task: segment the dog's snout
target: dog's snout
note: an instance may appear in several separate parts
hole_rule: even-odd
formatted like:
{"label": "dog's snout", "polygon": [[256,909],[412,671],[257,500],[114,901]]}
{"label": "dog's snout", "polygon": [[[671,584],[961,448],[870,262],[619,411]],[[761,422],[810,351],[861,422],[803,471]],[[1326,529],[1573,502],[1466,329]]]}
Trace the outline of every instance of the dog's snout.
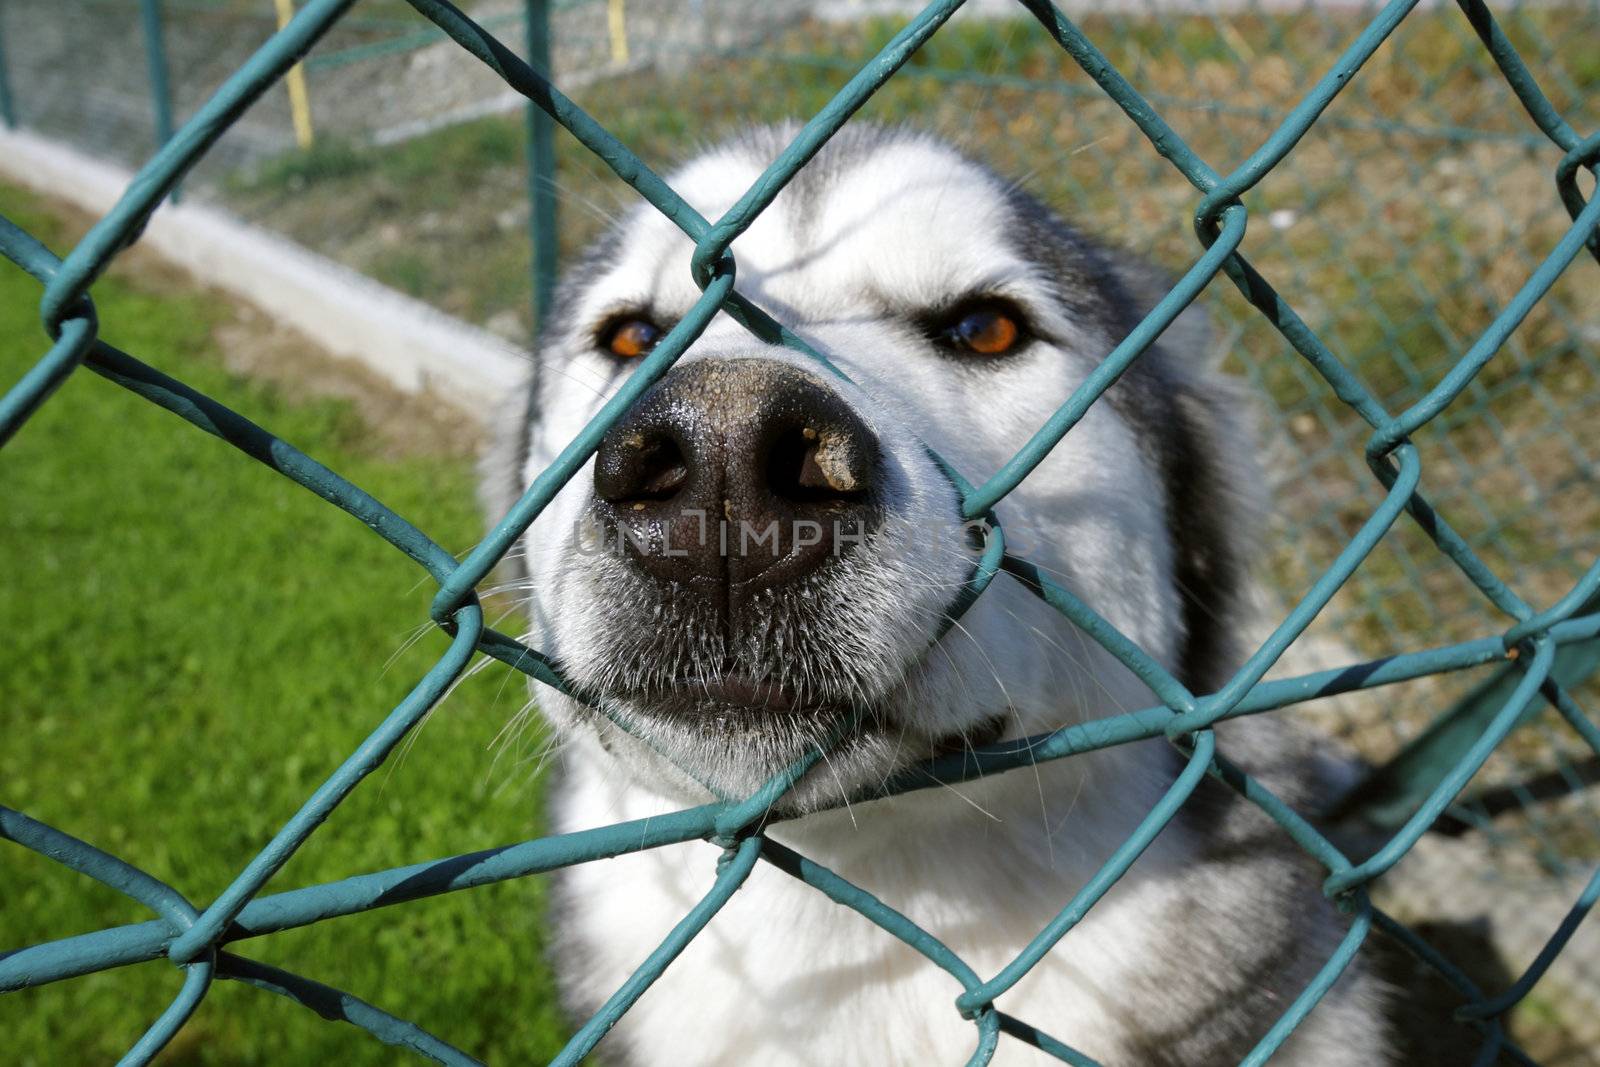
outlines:
{"label": "dog's snout", "polygon": [[670,371],[604,438],[596,456],[595,507],[636,565],[661,578],[694,586],[719,597],[726,589],[765,588],[802,577],[855,545],[870,531],[877,513],[881,458],[875,435],[835,390],[802,370],[769,359],[701,359]]}

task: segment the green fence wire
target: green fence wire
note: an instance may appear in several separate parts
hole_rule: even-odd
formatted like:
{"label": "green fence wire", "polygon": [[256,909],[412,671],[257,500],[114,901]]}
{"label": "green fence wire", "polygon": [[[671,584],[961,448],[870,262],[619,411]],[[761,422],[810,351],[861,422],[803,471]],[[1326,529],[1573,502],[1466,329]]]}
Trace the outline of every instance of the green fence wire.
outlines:
{"label": "green fence wire", "polygon": [[[705,839],[718,872],[713,887],[568,1044],[555,1063],[578,1063],[735,893],[757,863],[766,861],[863,916],[949,973],[961,990],[951,1009],[974,1023],[971,1063],[987,1063],[1003,1037],[1026,1042],[1073,1065],[1094,1062],[1060,1038],[1001,1012],[995,1001],[1063,940],[1210,774],[1258,806],[1328,871],[1323,890],[1354,918],[1341,944],[1243,1062],[1264,1063],[1309,1013],[1378,927],[1459,992],[1458,1019],[1483,1033],[1481,1061],[1535,1062],[1509,1040],[1500,1019],[1532,989],[1600,895],[1599,870],[1526,970],[1504,990],[1483,990],[1433,946],[1372,903],[1367,888],[1406,855],[1516,728],[1529,702],[1542,698],[1583,746],[1600,756],[1600,733],[1555,669],[1562,653],[1600,639],[1600,560],[1592,560],[1566,592],[1543,607],[1520,596],[1423,491],[1424,447],[1412,438],[1450,413],[1575,259],[1600,256],[1600,197],[1593,194],[1600,135],[1570,126],[1482,0],[1460,0],[1459,8],[1554,159],[1552,192],[1573,220],[1488,324],[1420,398],[1392,412],[1246,256],[1247,194],[1278,168],[1418,3],[1395,0],[1371,18],[1257,147],[1225,170],[1199,155],[1074,22],[1045,0],[1022,0],[1022,6],[1193,189],[1187,212],[1199,249],[1176,285],[1012,460],[976,483],[946,466],[968,518],[986,517],[997,531],[949,615],[952,624],[1004,569],[1133,670],[1161,702],[1153,707],[933,761],[891,781],[856,802],[1003,772],[1108,746],[1164,736],[1185,756],[1185,770],[1137,829],[1051,923],[996,975],[979,975],[932,935],[868,892],[765,836],[773,805],[823,754],[800,760],[748,797],[726,797],[664,816],[554,836],[274,894],[262,890],[338,804],[372,772],[479,656],[490,656],[558,689],[565,683],[539,651],[486,627],[476,589],[634,400],[669,369],[720,310],[757,336],[826,362],[738,291],[731,245],[803,166],[945,24],[962,0],[939,0],[900,28],[805,125],[749,191],[723,217],[706,220],[610,132],[487,31],[445,0],[408,0],[412,7],[545,113],[696,242],[687,266],[703,296],[481,543],[459,561],[401,515],[261,426],[99,339],[91,286],[219,136],[350,8],[354,0],[312,0],[182,125],[109,211],[63,259],[2,218],[0,251],[43,284],[40,314],[50,348],[0,401],[1,446],[80,364],[192,423],[346,511],[420,566],[438,586],[430,617],[449,637],[448,651],[213,901],[203,906],[125,861],[11,808],[0,808],[0,835],[103,883],[149,908],[154,918],[0,954],[0,991],[10,991],[163,957],[184,969],[183,987],[122,1061],[145,1064],[179,1031],[219,976],[278,993],[443,1064],[475,1063],[469,1055],[387,1011],[307,978],[237,956],[236,942],[348,914],[663,845]],[[1256,314],[1292,348],[1314,382],[1365,425],[1362,457],[1382,496],[1233,677],[1217,693],[1195,694],[1071,593],[1007,550],[993,511],[1216,275],[1225,275]],[[1405,808],[1381,849],[1358,861],[1344,855],[1307,820],[1219,754],[1212,728],[1219,720],[1496,663],[1507,673],[1484,715],[1471,714],[1447,765]],[[1502,620],[1467,639],[1291,678],[1265,677],[1380,543],[1409,523]]]}

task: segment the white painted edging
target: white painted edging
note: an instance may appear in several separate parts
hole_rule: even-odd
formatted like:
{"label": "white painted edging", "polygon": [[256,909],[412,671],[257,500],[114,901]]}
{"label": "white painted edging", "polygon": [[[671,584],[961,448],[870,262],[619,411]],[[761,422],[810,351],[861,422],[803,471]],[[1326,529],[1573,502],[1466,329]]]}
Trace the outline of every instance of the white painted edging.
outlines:
{"label": "white painted edging", "polygon": [[[474,419],[482,419],[523,381],[528,356],[503,339],[465,323],[210,205],[187,203],[160,207],[139,241],[203,281],[246,299],[339,357],[357,360],[406,392],[428,390]],[[132,179],[131,172],[27,132],[0,129],[0,175],[101,216],[116,203]]]}

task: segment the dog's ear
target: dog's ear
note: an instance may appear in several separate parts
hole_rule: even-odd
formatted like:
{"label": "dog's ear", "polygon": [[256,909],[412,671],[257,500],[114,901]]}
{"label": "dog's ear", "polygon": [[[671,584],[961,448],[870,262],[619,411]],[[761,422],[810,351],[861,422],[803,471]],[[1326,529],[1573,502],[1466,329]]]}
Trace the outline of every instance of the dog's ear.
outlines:
{"label": "dog's ear", "polygon": [[[537,411],[535,401],[536,381],[531,369],[526,378],[491,412],[488,439],[478,465],[478,496],[486,518],[486,529],[499,522],[522,495],[530,441]],[[519,545],[513,548],[496,569],[502,581],[522,583],[530,576]]]}

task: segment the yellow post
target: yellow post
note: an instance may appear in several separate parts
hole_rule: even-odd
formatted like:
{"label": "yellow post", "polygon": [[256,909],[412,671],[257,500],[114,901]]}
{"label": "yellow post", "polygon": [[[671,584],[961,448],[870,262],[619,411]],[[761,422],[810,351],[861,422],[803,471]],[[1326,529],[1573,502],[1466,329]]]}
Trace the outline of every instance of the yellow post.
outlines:
{"label": "yellow post", "polygon": [[625,22],[625,0],[609,0],[608,13],[608,23],[611,46],[611,60],[616,65],[625,65],[629,59],[629,53]]}
{"label": "yellow post", "polygon": [[[314,138],[307,86],[302,63],[297,63],[287,72],[286,83],[297,144],[302,151],[311,148]],[[278,27],[280,32],[294,16],[294,0],[275,0]]]}

